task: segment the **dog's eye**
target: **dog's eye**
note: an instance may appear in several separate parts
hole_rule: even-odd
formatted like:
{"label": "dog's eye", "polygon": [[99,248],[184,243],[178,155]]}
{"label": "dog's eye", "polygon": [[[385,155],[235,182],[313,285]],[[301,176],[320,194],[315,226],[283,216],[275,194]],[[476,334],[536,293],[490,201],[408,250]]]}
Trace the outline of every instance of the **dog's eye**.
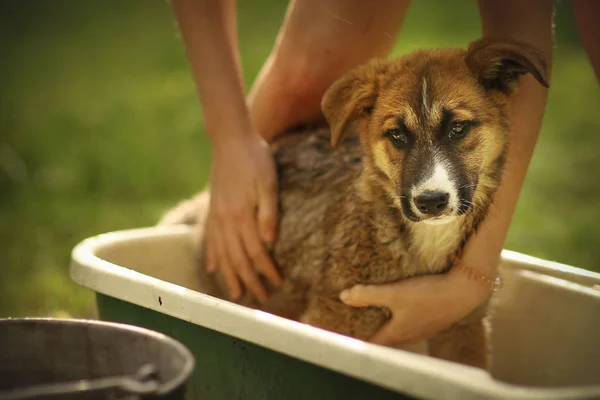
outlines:
{"label": "dog's eye", "polygon": [[392,143],[393,144],[398,148],[404,148],[408,146],[409,142],[409,141],[408,137],[406,133],[399,129],[393,129],[386,132],[386,135]]}
{"label": "dog's eye", "polygon": [[449,138],[453,140],[459,140],[463,138],[467,133],[469,129],[469,124],[466,122],[458,121],[454,121],[456,122],[452,122],[448,135]]}

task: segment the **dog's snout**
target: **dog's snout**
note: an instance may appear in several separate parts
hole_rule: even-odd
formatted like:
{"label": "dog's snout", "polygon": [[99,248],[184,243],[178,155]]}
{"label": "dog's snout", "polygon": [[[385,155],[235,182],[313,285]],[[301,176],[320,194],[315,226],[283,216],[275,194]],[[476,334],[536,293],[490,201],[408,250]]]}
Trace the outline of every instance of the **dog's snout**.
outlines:
{"label": "dog's snout", "polygon": [[449,200],[449,194],[444,192],[436,191],[426,191],[413,198],[414,202],[418,210],[422,213],[429,216],[436,216],[441,214],[446,208],[448,204]]}

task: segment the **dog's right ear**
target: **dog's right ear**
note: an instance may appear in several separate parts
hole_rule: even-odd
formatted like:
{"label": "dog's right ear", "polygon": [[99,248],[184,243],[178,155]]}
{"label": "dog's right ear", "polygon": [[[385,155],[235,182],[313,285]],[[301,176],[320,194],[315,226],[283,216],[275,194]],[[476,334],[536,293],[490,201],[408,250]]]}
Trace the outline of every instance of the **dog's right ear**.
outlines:
{"label": "dog's right ear", "polygon": [[322,99],[321,106],[322,111],[331,129],[331,144],[335,147],[341,140],[350,122],[354,121],[358,117],[368,117],[372,111],[378,95],[381,84],[389,67],[389,62],[381,59],[374,59],[369,62],[350,71],[334,82],[325,93]]}

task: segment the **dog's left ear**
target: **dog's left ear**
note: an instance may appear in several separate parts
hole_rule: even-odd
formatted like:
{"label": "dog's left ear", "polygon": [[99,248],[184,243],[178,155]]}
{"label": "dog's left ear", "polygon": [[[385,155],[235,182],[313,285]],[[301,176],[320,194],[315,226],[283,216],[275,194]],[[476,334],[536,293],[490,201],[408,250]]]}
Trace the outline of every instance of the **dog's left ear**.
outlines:
{"label": "dog's left ear", "polygon": [[482,39],[471,44],[468,49],[465,61],[467,65],[485,87],[491,90],[498,90],[511,94],[517,86],[519,76],[530,72],[536,80],[544,87],[549,88],[548,79],[547,62],[539,50],[525,43],[510,39]]}
{"label": "dog's left ear", "polygon": [[331,142],[334,147],[339,143],[348,127],[349,123],[360,117],[368,117],[374,107],[382,81],[385,77],[389,64],[386,60],[374,59],[348,72],[332,84],[323,96],[321,103],[321,109],[331,129]]}

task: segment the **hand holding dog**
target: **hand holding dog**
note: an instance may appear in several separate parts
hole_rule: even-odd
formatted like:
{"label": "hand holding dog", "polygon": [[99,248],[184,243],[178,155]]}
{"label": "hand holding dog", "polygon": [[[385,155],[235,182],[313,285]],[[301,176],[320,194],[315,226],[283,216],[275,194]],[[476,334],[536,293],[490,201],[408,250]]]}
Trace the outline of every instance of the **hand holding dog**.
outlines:
{"label": "hand holding dog", "polygon": [[380,285],[357,285],[341,293],[340,298],[346,305],[357,307],[377,306],[389,308],[392,313],[391,319],[370,339],[372,343],[389,346],[400,344],[408,344],[430,339],[440,332],[449,328],[458,321],[464,318],[485,300],[489,295],[489,289],[457,270],[452,270],[449,274],[417,277],[396,283]]}
{"label": "hand holding dog", "polygon": [[280,278],[263,244],[272,244],[275,238],[278,218],[277,209],[277,181],[273,156],[266,142],[257,134],[250,134],[229,143],[226,148],[216,147],[214,154],[211,172],[211,206],[208,218],[207,267],[210,272],[219,269],[227,282],[232,299],[238,299],[242,292],[239,279],[261,302],[266,299],[267,293],[256,272],[260,272],[272,282],[278,285]]}

